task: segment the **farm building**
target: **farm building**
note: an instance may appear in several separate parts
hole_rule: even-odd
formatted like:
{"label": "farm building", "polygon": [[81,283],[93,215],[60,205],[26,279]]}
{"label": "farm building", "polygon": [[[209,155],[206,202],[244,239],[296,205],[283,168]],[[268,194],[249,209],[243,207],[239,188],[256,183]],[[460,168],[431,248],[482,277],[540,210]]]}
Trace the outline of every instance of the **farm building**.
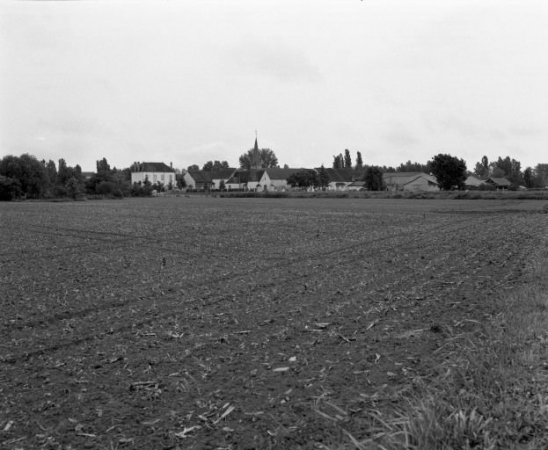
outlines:
{"label": "farm building", "polygon": [[363,181],[354,181],[354,182],[347,186],[347,190],[352,191],[357,191],[366,189],[365,186],[365,182]]}
{"label": "farm building", "polygon": [[203,171],[205,170],[189,171],[183,175],[187,188],[201,190],[220,189],[221,184],[222,182],[227,183],[229,179],[233,176],[237,169],[231,168],[212,171]]}
{"label": "farm building", "polygon": [[511,182],[505,178],[499,178],[491,177],[486,180],[486,184],[487,183],[493,186],[497,189],[505,190],[511,187]]}
{"label": "farm building", "polygon": [[435,191],[439,191],[439,185],[434,177],[428,174],[421,172],[389,172],[383,174],[383,179],[386,185],[386,189],[390,191],[399,191],[422,192],[426,191],[430,192]]}
{"label": "farm building", "polygon": [[210,190],[213,185],[212,171],[195,170],[197,171],[189,171],[184,174],[183,178],[188,189],[205,190]]}
{"label": "farm building", "polygon": [[468,188],[477,188],[481,186],[485,186],[487,184],[486,181],[472,175],[470,175],[465,181],[464,185]]}
{"label": "farm building", "polygon": [[345,190],[354,182],[362,178],[358,175],[356,175],[352,169],[342,169],[326,168],[325,170],[329,176],[328,190]]}
{"label": "farm building", "polygon": [[290,187],[287,182],[287,178],[296,173],[307,170],[302,168],[298,169],[290,168],[267,168],[262,175],[260,183],[264,188],[266,190],[277,191],[289,189]]}
{"label": "farm building", "polygon": [[249,170],[243,169],[239,170],[236,170],[225,184],[226,189],[230,190],[237,189],[258,190],[262,190],[263,187],[260,182],[264,171],[264,169],[251,169]]}
{"label": "farm building", "polygon": [[175,171],[172,166],[169,166],[164,163],[154,162],[135,162],[131,167],[131,180],[132,184],[137,183],[144,183],[146,179],[153,184],[160,183],[165,186],[171,185],[175,185]]}

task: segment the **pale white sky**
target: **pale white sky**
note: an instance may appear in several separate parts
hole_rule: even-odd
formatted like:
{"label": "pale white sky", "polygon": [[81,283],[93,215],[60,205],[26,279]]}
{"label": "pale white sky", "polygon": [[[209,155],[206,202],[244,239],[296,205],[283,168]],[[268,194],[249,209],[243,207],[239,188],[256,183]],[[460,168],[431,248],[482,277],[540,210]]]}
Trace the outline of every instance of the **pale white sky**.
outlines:
{"label": "pale white sky", "polygon": [[0,3],[0,155],[30,153],[43,160],[64,158],[69,165],[80,164],[84,170],[95,170],[95,161],[106,157],[112,166],[123,168],[135,161],[162,161],[180,168],[213,160],[225,160],[237,167],[239,156],[253,146],[257,128],[260,147],[274,149],[281,164],[297,167],[331,166],[334,156],[348,148],[353,158],[359,150],[366,164],[397,165],[408,160],[424,163],[437,153],[448,153],[467,160],[469,170],[485,154],[491,160],[508,155],[521,161],[523,167],[548,162],[548,3],[543,0],[283,0],[15,1],[5,0]]}

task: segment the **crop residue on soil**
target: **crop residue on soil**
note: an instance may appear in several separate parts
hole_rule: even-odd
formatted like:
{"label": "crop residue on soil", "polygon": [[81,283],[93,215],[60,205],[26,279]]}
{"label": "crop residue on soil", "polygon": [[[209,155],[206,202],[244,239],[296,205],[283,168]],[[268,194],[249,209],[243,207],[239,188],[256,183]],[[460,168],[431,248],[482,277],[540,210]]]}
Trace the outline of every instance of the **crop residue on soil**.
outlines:
{"label": "crop residue on soil", "polygon": [[507,205],[493,200],[483,212],[476,202],[268,199],[160,198],[110,202],[1,204],[0,289],[2,293],[0,327],[0,448],[176,448],[193,449],[312,448],[348,440],[344,435],[363,436],[371,409],[382,410],[439,362],[446,342],[457,334],[474,332],[495,312],[495,297],[523,281],[529,254],[548,227],[548,215],[531,213],[544,206],[535,202]]}

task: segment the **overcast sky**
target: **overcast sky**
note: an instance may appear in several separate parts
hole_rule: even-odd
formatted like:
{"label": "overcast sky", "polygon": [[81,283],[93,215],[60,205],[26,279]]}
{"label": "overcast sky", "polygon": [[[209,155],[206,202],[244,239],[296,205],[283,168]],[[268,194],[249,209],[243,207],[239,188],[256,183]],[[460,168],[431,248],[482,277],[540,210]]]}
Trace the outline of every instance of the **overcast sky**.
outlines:
{"label": "overcast sky", "polygon": [[507,155],[521,161],[523,167],[548,162],[548,3],[543,0],[420,0],[270,0],[30,1],[0,1],[0,155],[29,153],[46,160],[64,158],[70,166],[80,164],[84,171],[93,171],[96,160],[106,157],[112,166],[123,168],[135,161],[162,161],[180,168],[213,160],[226,160],[235,167],[241,154],[253,147],[256,129],[260,147],[274,149],[282,166],[299,167],[332,166],[333,156],[349,149],[353,159],[359,150],[366,164],[396,166],[408,160],[425,162],[440,152],[464,158],[470,170],[484,154],[491,160]]}

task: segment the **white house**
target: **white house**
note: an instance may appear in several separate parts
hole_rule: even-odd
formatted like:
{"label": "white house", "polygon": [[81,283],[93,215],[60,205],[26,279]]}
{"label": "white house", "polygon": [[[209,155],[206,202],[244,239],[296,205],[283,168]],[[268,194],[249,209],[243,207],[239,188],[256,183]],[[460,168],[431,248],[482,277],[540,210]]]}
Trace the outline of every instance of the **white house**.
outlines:
{"label": "white house", "polygon": [[131,167],[131,180],[132,184],[137,183],[144,183],[146,179],[152,184],[160,183],[164,186],[169,186],[170,184],[174,187],[176,183],[175,176],[175,171],[172,167],[168,166],[164,163],[152,162],[135,162]]}
{"label": "white house", "polygon": [[268,168],[264,170],[258,183],[263,190],[277,191],[286,190],[290,188],[290,186],[287,182],[287,178],[296,173],[307,170],[302,168],[298,169],[290,168]]}

